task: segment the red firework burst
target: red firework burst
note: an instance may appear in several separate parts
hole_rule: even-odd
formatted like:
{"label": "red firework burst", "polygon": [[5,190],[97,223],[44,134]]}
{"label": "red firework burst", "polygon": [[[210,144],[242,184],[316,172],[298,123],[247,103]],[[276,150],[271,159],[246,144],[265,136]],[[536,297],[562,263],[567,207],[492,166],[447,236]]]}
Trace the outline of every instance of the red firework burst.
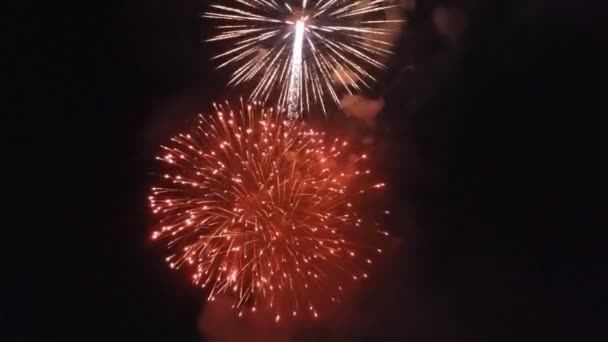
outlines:
{"label": "red firework burst", "polygon": [[375,255],[381,252],[382,237],[389,235],[368,215],[370,204],[367,195],[373,190],[381,190],[385,185],[371,180],[371,171],[362,167],[368,156],[349,154],[347,142],[336,139],[331,140],[300,122],[282,121],[278,113],[250,104],[235,113],[229,107],[215,106],[216,112],[208,116],[200,115],[198,124],[190,132],[174,136],[158,158],[167,167],[159,185],[152,187],[149,199],[153,213],[159,217],[159,226],[152,234],[152,239],[165,241],[171,254],[166,259],[171,268],[188,267],[192,272],[193,282],[208,290],[210,301],[217,294],[229,294],[235,298],[234,309],[241,315],[261,309],[269,309],[277,322],[282,317],[306,313],[316,318],[320,307],[325,303],[338,302],[345,286],[367,277]]}

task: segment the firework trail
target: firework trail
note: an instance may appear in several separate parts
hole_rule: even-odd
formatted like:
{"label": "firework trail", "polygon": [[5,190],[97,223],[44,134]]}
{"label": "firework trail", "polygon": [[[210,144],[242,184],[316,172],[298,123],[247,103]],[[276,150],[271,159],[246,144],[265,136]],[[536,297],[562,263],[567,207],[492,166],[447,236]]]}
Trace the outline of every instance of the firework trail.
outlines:
{"label": "firework trail", "polygon": [[229,85],[236,85],[253,82],[254,86],[250,99],[265,102],[273,99],[271,94],[278,94],[278,107],[288,109],[288,114],[292,117],[311,110],[311,102],[320,104],[324,113],[326,112],[325,98],[330,97],[339,104],[337,85],[349,93],[370,85],[375,79],[370,71],[385,68],[381,61],[391,54],[391,40],[396,30],[389,25],[396,25],[403,20],[387,18],[385,12],[398,6],[395,0],[359,0],[355,1],[339,0],[298,1],[252,0],[226,0],[211,6],[211,10],[202,16],[216,21],[217,33],[207,41],[225,41],[230,43],[230,49],[213,57],[219,61],[219,68],[230,67],[232,71]]}
{"label": "firework trail", "polygon": [[370,170],[360,168],[367,160],[366,155],[352,156],[345,141],[329,140],[300,121],[292,122],[280,120],[278,113],[256,106],[242,106],[236,113],[227,107],[216,106],[216,113],[209,116],[200,116],[198,124],[188,133],[174,136],[158,158],[167,168],[158,185],[152,188],[149,199],[152,212],[158,216],[158,227],[152,234],[152,239],[165,242],[170,252],[166,260],[172,268],[184,267],[192,272],[192,282],[208,290],[208,300],[213,300],[217,294],[227,294],[236,299],[233,307],[239,316],[259,310],[270,312],[277,322],[287,316],[306,315],[316,318],[321,307],[340,301],[340,295],[345,288],[367,277],[374,258],[378,254],[388,233],[382,230],[366,199],[384,188],[384,183],[371,182]]}
{"label": "firework trail", "polygon": [[301,96],[302,66],[302,49],[305,26],[304,21],[298,20],[295,25],[295,36],[294,40],[292,58],[289,83],[288,88],[289,94],[287,102],[288,112],[288,117],[292,120],[299,116],[299,111]]}

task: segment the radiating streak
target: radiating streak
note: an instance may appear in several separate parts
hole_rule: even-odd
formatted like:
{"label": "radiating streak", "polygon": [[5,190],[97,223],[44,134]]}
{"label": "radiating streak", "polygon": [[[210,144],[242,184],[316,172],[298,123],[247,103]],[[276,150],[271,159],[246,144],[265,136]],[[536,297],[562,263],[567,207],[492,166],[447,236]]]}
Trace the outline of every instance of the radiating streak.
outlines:
{"label": "radiating streak", "polygon": [[[312,1],[287,1],[280,4],[273,0],[225,0],[221,4],[211,5],[212,10],[202,16],[218,22],[217,33],[207,41],[225,41],[229,46],[228,50],[215,56],[220,62],[218,68],[233,68],[229,84],[233,86],[255,81],[249,100],[276,101],[279,108],[284,108],[293,115],[293,111],[311,111],[311,103],[319,103],[325,113],[325,98],[328,93],[334,101],[338,103],[338,87],[349,93],[369,84],[363,80],[374,80],[371,76],[372,69],[384,69],[382,62],[390,52],[391,44],[386,40],[396,31],[387,25],[403,21],[392,19],[380,20],[380,13],[396,6],[388,0],[356,1],[326,0]],[[304,23],[303,38],[296,34],[298,20]]]}

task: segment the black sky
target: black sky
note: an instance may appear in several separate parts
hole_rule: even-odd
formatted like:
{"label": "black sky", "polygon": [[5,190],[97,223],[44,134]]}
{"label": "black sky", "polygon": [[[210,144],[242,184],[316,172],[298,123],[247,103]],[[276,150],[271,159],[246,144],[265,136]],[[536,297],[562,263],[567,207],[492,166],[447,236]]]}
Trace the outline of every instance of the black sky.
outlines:
{"label": "black sky", "polygon": [[[411,106],[411,94],[387,94],[388,109],[381,121],[392,129],[387,138],[393,153],[386,158],[395,188],[395,206],[412,215],[418,237],[407,262],[414,270],[394,268],[395,278],[412,277],[424,307],[411,306],[407,285],[393,285],[394,305],[376,315],[393,314],[379,321],[358,340],[469,341],[599,341],[607,339],[605,243],[606,213],[605,123],[606,11],[589,1],[445,1],[462,5],[471,24],[458,51],[448,62],[430,62],[430,46],[443,46],[430,24],[430,11],[439,1],[421,1],[413,43],[421,72],[407,86],[427,91]],[[18,24],[12,25],[28,66],[21,71],[15,87],[26,94],[10,116],[19,123],[5,128],[23,149],[10,169],[31,180],[32,196],[19,185],[12,203],[22,204],[12,210],[18,234],[5,240],[5,251],[16,276],[6,276],[7,298],[2,321],[11,325],[12,340],[81,341],[197,341],[203,294],[162,263],[162,250],[150,245],[147,236],[151,223],[145,200],[157,146],[215,101],[234,93],[224,87],[228,78],[208,61],[214,49],[201,42],[210,29],[199,16],[207,6],[204,0],[131,1],[52,3],[20,9]]]}

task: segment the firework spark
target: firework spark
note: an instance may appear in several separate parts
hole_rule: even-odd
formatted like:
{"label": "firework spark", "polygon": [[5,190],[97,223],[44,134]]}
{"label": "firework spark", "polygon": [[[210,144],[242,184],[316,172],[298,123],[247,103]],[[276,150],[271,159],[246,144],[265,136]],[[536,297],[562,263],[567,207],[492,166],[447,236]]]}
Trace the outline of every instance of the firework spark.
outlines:
{"label": "firework spark", "polygon": [[192,271],[192,282],[208,290],[208,299],[212,301],[217,294],[228,294],[235,298],[234,308],[240,316],[260,309],[269,310],[276,319],[304,314],[317,319],[322,305],[340,301],[342,290],[367,276],[373,260],[381,250],[382,240],[387,234],[366,210],[365,197],[384,188],[384,183],[372,183],[370,171],[360,168],[368,157],[348,153],[348,143],[337,139],[331,140],[300,122],[281,121],[276,112],[252,105],[235,112],[226,107],[216,105],[216,113],[206,117],[201,115],[197,126],[188,133],[174,136],[158,158],[167,166],[167,173],[162,176],[162,185],[153,187],[149,199],[153,213],[159,216],[159,226],[152,234],[152,239],[166,241],[170,254],[166,259],[171,268],[184,267]]}
{"label": "firework spark", "polygon": [[319,0],[315,1],[295,0],[279,2],[272,0],[226,0],[221,4],[211,5],[212,9],[202,16],[217,21],[217,32],[209,41],[231,41],[231,48],[213,58],[221,61],[218,68],[233,67],[229,84],[237,85],[249,82],[256,83],[249,99],[265,102],[271,99],[271,94],[278,94],[278,107],[287,108],[289,116],[311,110],[311,102],[321,104],[324,113],[327,109],[323,99],[329,96],[339,104],[335,82],[349,93],[360,90],[361,86],[368,86],[375,80],[370,69],[383,69],[382,60],[390,53],[395,27],[402,20],[386,17],[385,12],[398,6],[395,0]]}

